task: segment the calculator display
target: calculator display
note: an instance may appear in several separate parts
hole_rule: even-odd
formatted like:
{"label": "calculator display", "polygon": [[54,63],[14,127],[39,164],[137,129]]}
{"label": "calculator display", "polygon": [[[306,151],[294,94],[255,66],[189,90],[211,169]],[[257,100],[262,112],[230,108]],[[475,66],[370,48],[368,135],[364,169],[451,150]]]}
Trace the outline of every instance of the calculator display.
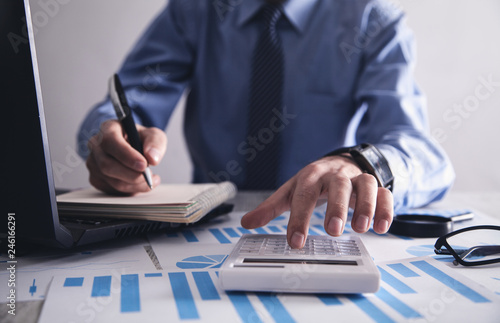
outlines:
{"label": "calculator display", "polygon": [[283,264],[306,264],[329,265],[352,265],[357,266],[357,261],[342,260],[320,259],[294,259],[272,258],[244,258],[242,263],[260,263]]}

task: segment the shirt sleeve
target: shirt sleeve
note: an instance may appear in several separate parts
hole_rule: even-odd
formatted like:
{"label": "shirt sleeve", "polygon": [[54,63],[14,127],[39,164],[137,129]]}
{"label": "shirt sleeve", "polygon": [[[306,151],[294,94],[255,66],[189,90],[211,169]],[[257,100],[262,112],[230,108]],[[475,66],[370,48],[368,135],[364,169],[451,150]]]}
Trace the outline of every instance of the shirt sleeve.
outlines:
{"label": "shirt sleeve", "polygon": [[366,45],[362,55],[363,61],[355,97],[361,116],[355,139],[359,143],[366,142],[376,145],[388,160],[395,179],[393,192],[396,211],[422,206],[441,198],[451,186],[455,176],[453,168],[444,151],[430,135],[427,114],[425,98],[419,90],[413,77],[413,70],[415,62],[415,51],[413,34],[405,24],[404,17],[401,13],[373,7],[366,12],[360,33]]}
{"label": "shirt sleeve", "polygon": [[[172,0],[150,25],[126,58],[118,73],[124,88],[136,122],[145,126],[165,129],[172,112],[183,93],[189,85],[191,78],[195,53],[192,41],[196,38],[193,34],[195,29],[193,17],[194,12],[190,12],[195,7],[183,5],[182,1]],[[116,118],[112,104],[107,96],[104,101],[96,105],[88,114],[82,123],[78,135],[78,150],[81,157],[86,159],[88,155],[87,141],[94,135],[98,133],[101,123],[107,120]]]}

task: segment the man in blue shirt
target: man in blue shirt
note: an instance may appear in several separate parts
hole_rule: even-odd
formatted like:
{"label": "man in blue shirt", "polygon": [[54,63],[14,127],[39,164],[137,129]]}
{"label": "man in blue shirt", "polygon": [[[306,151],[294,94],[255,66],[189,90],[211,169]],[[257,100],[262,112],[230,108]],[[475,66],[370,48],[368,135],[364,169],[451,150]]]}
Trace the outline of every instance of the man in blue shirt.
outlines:
{"label": "man in blue shirt", "polygon": [[[358,232],[367,232],[372,221],[375,232],[385,233],[391,224],[394,211],[424,205],[442,197],[452,184],[454,177],[452,166],[443,151],[429,135],[425,102],[412,77],[415,53],[412,34],[405,24],[403,14],[396,8],[380,0],[287,0],[282,3],[282,16],[276,26],[284,55],[283,106],[275,111],[263,136],[247,136],[252,54],[262,30],[257,14],[271,0],[170,0],[130,53],[119,72],[135,117],[144,146],[145,158],[131,148],[125,140],[109,99],[94,108],[83,122],[79,137],[80,154],[86,159],[92,185],[106,192],[136,193],[149,190],[141,175],[148,163],[157,166],[166,151],[166,138],[163,131],[173,110],[184,91],[189,90],[185,115],[184,132],[194,167],[193,182],[231,181],[246,189],[248,165],[256,154],[264,153],[266,144],[280,135],[280,166],[277,172],[276,193],[242,219],[242,225],[248,228],[262,226],[286,210],[291,211],[288,229],[288,241],[292,247],[300,248],[304,244],[312,211],[319,201],[328,201],[324,229],[333,236],[343,233],[349,206],[354,209],[352,228]],[[388,185],[379,178],[377,171],[366,169],[345,150],[326,156],[336,149],[362,143],[371,144],[378,159],[371,160],[376,170],[387,161],[395,180]],[[158,185],[160,179],[155,175],[153,184]]]}

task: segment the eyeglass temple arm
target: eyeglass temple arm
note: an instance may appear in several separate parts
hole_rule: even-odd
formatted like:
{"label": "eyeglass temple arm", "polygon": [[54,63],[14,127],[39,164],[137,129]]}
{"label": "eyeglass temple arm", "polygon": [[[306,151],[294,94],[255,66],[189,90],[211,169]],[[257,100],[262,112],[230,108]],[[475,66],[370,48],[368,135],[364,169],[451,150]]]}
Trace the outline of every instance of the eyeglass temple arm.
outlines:
{"label": "eyeglass temple arm", "polygon": [[444,243],[444,242],[446,238],[444,237],[439,237],[434,246],[434,250],[435,254],[451,255],[451,253],[447,248]]}

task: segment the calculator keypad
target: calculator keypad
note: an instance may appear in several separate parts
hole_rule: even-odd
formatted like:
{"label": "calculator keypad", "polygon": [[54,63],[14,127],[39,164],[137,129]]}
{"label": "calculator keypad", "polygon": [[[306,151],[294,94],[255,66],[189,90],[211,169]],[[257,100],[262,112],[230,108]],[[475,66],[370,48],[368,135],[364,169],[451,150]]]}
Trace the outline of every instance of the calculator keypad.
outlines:
{"label": "calculator keypad", "polygon": [[301,249],[293,249],[287,244],[286,237],[282,236],[283,237],[258,237],[246,239],[240,248],[239,253],[249,255],[268,255],[266,256],[291,255],[318,256],[318,255],[339,256],[361,256],[360,250],[355,240],[347,240],[331,238],[322,238],[314,236],[307,238],[304,247]]}

